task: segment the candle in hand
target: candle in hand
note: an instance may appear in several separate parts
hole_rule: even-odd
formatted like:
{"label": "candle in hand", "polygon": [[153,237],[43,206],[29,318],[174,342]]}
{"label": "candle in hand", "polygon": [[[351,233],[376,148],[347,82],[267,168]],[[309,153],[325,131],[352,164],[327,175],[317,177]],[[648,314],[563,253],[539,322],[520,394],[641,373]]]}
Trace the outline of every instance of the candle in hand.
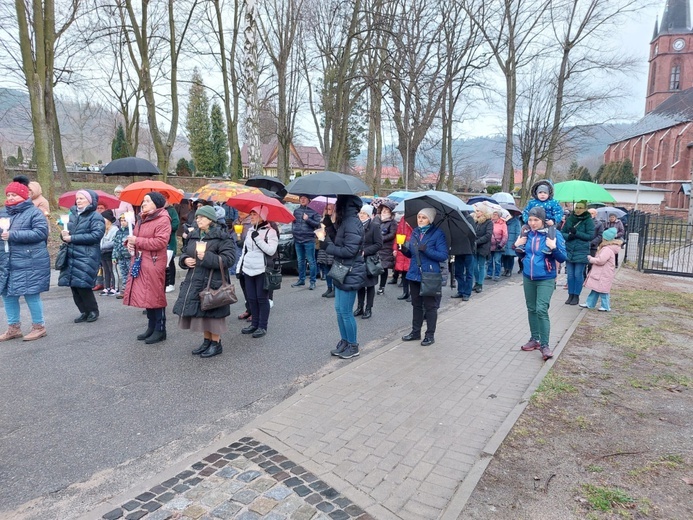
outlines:
{"label": "candle in hand", "polygon": [[243,231],[243,225],[241,224],[235,224],[234,226],[234,230],[240,240],[241,235]]}
{"label": "candle in hand", "polygon": [[[8,218],[0,218],[0,228],[2,231],[2,233],[9,231],[10,223],[10,219]],[[9,252],[8,243],[6,240],[4,244],[5,252]]]}
{"label": "candle in hand", "polygon": [[206,250],[206,242],[200,241],[199,240],[196,244],[195,249],[196,247],[196,253],[204,253]]}
{"label": "candle in hand", "polygon": [[61,224],[63,225],[63,229],[64,231],[68,231],[69,215],[70,214],[64,214],[66,215],[61,215],[60,220]]}
{"label": "candle in hand", "polygon": [[398,245],[402,245],[405,243],[406,239],[406,235],[402,234],[397,234],[396,237],[396,242]]}

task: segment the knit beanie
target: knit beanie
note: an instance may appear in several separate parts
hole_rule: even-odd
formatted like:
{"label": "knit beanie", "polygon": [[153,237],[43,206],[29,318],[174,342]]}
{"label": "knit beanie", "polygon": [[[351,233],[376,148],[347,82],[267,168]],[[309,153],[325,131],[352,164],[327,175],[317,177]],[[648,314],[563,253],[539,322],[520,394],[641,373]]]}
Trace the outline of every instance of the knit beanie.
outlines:
{"label": "knit beanie", "polygon": [[546,184],[542,184],[537,187],[536,192],[537,194],[542,193],[546,193],[548,194],[550,192],[549,188]]}
{"label": "knit beanie", "polygon": [[263,205],[259,205],[252,208],[251,211],[253,211],[257,213],[262,221],[266,221],[269,211],[267,207]]}
{"label": "knit beanie", "polygon": [[540,206],[536,206],[532,208],[531,208],[528,215],[539,219],[543,222],[545,223],[546,219],[546,214],[544,208]]}
{"label": "knit beanie", "polygon": [[359,211],[360,213],[364,213],[368,215],[369,218],[373,218],[372,217],[374,213],[374,207],[368,204],[364,204]]}
{"label": "knit beanie", "polygon": [[21,197],[22,199],[27,200],[29,196],[28,178],[24,176],[17,176],[13,178],[13,182],[9,183],[5,190],[5,194],[10,193],[14,193]]}
{"label": "knit beanie", "polygon": [[211,221],[216,223],[217,219],[216,213],[213,207],[206,205],[199,207],[195,213],[195,217],[201,216],[205,217]]}
{"label": "knit beanie", "polygon": [[82,189],[77,191],[76,196],[78,195],[82,195],[83,197],[87,199],[87,200],[90,204],[93,202],[92,195],[87,191]]}
{"label": "knit beanie", "polygon": [[162,208],[165,206],[166,202],[166,198],[161,193],[157,192],[151,192],[147,194],[150,198],[157,208]]}
{"label": "knit beanie", "polygon": [[101,213],[102,217],[106,220],[111,221],[109,222],[114,223],[116,220],[115,216],[112,210],[108,209]]}
{"label": "knit beanie", "polygon": [[437,214],[435,209],[430,207],[429,207],[421,209],[418,213],[418,214],[422,214],[426,216],[428,219],[430,224],[434,224],[433,223]]}
{"label": "knit beanie", "polygon": [[603,232],[602,237],[604,240],[609,241],[613,240],[616,238],[617,232],[616,228],[608,228]]}

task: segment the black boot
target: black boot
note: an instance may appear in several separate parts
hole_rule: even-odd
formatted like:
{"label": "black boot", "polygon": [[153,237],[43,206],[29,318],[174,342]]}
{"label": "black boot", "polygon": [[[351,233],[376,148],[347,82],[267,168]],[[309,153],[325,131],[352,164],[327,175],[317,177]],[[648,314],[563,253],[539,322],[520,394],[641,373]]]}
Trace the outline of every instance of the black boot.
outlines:
{"label": "black boot", "polygon": [[206,351],[209,347],[211,343],[212,340],[208,338],[205,338],[203,342],[200,346],[193,350],[192,349],[192,354],[195,355],[200,355]]}
{"label": "black boot", "polygon": [[346,348],[349,344],[346,340],[341,339],[337,345],[336,348],[330,351],[330,354],[334,356],[339,356]]}
{"label": "black boot", "polygon": [[372,317],[372,313],[371,308],[367,307],[366,307],[363,313],[362,318],[363,319],[368,319]]}
{"label": "black boot", "polygon": [[565,304],[570,305],[572,305],[574,295],[570,294],[565,302]]}
{"label": "black boot", "polygon": [[387,284],[391,284],[396,285],[398,282],[397,277],[395,277],[393,276],[387,283]]}
{"label": "black boot", "polygon": [[407,291],[406,290],[403,294],[397,297],[398,300],[406,300],[408,297],[409,299],[409,292]]}
{"label": "black boot", "polygon": [[570,305],[578,305],[579,303],[579,295],[575,294],[576,295],[571,295],[571,298]]}
{"label": "black boot", "polygon": [[145,332],[137,336],[137,340],[143,341],[150,337],[154,332],[154,327],[153,325],[149,325]]}
{"label": "black boot", "polygon": [[363,307],[363,305],[359,305],[353,313],[354,316],[356,317],[362,315],[364,310]]}
{"label": "black boot", "polygon": [[165,340],[166,338],[166,331],[165,329],[163,330],[155,330],[149,337],[145,339],[145,344],[154,344]]}
{"label": "black boot", "polygon": [[212,341],[208,349],[203,352],[200,356],[202,358],[207,358],[215,356],[221,354],[223,351],[223,349],[220,341]]}

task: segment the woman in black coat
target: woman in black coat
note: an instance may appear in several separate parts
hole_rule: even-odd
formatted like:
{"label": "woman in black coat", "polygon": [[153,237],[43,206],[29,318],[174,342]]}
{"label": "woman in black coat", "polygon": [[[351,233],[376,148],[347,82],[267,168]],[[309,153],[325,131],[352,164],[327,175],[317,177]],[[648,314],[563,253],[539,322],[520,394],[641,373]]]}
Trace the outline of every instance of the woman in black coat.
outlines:
{"label": "woman in black coat", "polygon": [[[236,243],[221,226],[217,224],[214,209],[206,205],[196,211],[197,227],[190,233],[179,260],[179,266],[188,272],[181,285],[179,295],[172,311],[179,316],[179,325],[181,329],[187,329],[203,333],[203,343],[192,351],[193,355],[199,355],[205,358],[214,356],[222,353],[220,335],[227,330],[226,319],[230,314],[230,304],[204,311],[200,307],[199,292],[206,288],[211,273],[211,289],[218,289],[222,284],[222,274],[219,263],[224,271],[224,277],[228,282],[228,269],[236,263]],[[205,245],[198,248],[198,242]]]}
{"label": "woman in black coat", "polygon": [[476,293],[481,293],[483,289],[483,284],[486,273],[486,264],[491,251],[491,241],[493,234],[493,224],[490,213],[482,207],[475,210],[473,217],[475,222],[476,240],[476,248],[474,273],[475,283],[473,289]]}
{"label": "woman in black coat", "polygon": [[76,323],[97,321],[99,314],[98,305],[93,293],[93,289],[101,262],[100,242],[105,233],[105,222],[103,217],[95,211],[98,204],[98,196],[93,190],[79,190],[75,196],[75,205],[70,209],[69,222],[66,230],[61,231],[61,239],[68,244],[66,263],[59,276],[58,285],[71,287],[73,299],[81,314],[73,320]]}
{"label": "woman in black coat", "polygon": [[326,250],[328,254],[333,255],[335,263],[339,262],[349,269],[343,282],[333,280],[335,291],[335,309],[341,338],[336,348],[331,351],[332,355],[338,356],[343,359],[351,358],[359,355],[357,336],[357,325],[352,311],[358,290],[365,285],[367,276],[362,248],[364,233],[364,228],[358,217],[358,213],[362,205],[361,199],[354,195],[338,195],[335,207],[336,216],[334,222],[325,216],[325,231],[319,230],[315,233],[320,241],[320,248]]}
{"label": "woman in black coat", "polygon": [[388,270],[395,268],[395,260],[393,248],[397,230],[397,222],[394,220],[391,208],[384,204],[380,206],[380,228],[383,244],[379,252],[380,260],[384,271],[380,276],[378,293],[383,295],[388,276]]}
{"label": "woman in black coat", "polygon": [[[358,217],[364,227],[364,237],[363,252],[364,260],[371,256],[378,256],[383,244],[379,220],[373,218],[374,208],[369,205],[364,205],[358,214]],[[374,300],[375,290],[375,286],[378,281],[378,276],[372,276],[367,273],[365,286],[358,290],[358,300],[356,309],[354,311],[354,316],[362,316],[362,319],[369,319],[372,315],[372,308]]]}

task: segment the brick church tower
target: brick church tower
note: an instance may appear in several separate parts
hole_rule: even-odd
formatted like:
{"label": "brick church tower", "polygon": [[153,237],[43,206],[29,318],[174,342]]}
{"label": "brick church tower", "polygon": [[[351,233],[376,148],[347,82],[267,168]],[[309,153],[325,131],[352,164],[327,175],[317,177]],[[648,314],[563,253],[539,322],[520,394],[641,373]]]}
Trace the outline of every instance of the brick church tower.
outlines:
{"label": "brick church tower", "polygon": [[650,44],[649,75],[645,113],[648,114],[674,93],[693,87],[693,30],[691,26],[690,0],[667,0],[665,9],[661,24],[655,23],[653,38]]}

